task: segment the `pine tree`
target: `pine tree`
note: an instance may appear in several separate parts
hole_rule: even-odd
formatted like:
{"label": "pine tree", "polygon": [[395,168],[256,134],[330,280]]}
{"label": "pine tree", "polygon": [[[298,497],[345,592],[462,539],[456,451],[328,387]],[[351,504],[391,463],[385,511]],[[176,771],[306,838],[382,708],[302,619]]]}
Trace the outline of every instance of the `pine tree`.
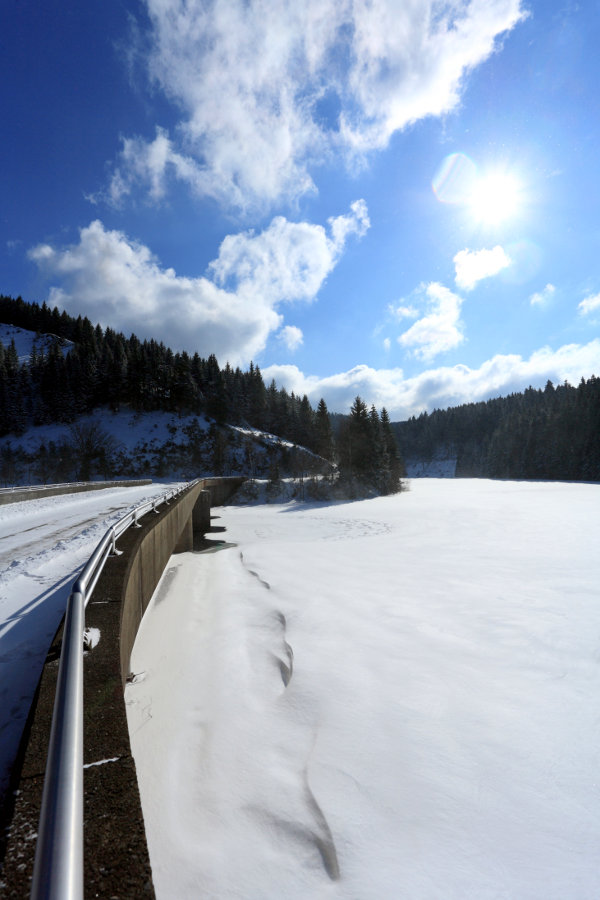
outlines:
{"label": "pine tree", "polygon": [[392,430],[387,410],[383,406],[380,417],[382,441],[382,459],[381,464],[380,487],[381,492],[385,494],[395,493],[401,490],[401,479],[406,473],[404,462],[401,457],[395,437]]}
{"label": "pine tree", "polygon": [[341,430],[338,440],[339,468],[343,476],[351,478],[364,478],[369,472],[371,465],[371,428],[367,408],[361,397],[357,395],[350,410],[350,415]]}
{"label": "pine tree", "polygon": [[260,429],[265,427],[267,403],[266,390],[259,367],[250,362],[248,377],[248,420],[253,427]]}
{"label": "pine tree", "polygon": [[317,407],[314,424],[315,438],[315,452],[327,460],[333,460],[334,454],[334,444],[330,418],[325,400],[321,398]]}
{"label": "pine tree", "polygon": [[298,443],[314,451],[315,447],[314,420],[314,413],[306,394],[304,394],[299,404],[298,417]]}

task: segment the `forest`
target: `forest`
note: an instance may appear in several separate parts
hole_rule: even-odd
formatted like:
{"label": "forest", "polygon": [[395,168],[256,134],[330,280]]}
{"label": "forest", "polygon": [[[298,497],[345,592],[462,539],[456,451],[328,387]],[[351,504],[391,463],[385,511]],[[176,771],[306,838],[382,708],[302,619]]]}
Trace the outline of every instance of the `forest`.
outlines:
{"label": "forest", "polygon": [[549,381],[543,389],[527,388],[524,392],[420,415],[392,425],[405,460],[430,460],[436,458],[456,458],[456,476],[514,479],[600,481],[600,377],[593,376],[575,386],[566,383],[555,386]]}
{"label": "forest", "polygon": [[[244,425],[302,446],[321,458],[337,465],[342,481],[359,481],[381,494],[399,491],[404,468],[386,410],[368,409],[360,397],[356,398],[348,417],[333,417],[340,424],[334,429],[324,398],[314,410],[306,395],[299,397],[272,382],[265,386],[259,367],[251,363],[247,371],[227,365],[221,368],[214,354],[207,358],[173,351],[160,342],[125,335],[47,306],[0,295],[0,321],[35,333],[54,336],[46,351],[33,352],[27,363],[20,363],[14,343],[4,348],[0,342],[0,437],[21,434],[30,426],[58,423],[73,424],[73,450],[83,447],[85,437],[75,427],[78,418],[104,406],[116,413],[122,406],[137,412],[167,411],[180,416],[203,416],[212,421],[214,431],[230,425]],[[223,463],[214,452],[210,460],[215,475]],[[214,437],[214,445],[223,443]]]}

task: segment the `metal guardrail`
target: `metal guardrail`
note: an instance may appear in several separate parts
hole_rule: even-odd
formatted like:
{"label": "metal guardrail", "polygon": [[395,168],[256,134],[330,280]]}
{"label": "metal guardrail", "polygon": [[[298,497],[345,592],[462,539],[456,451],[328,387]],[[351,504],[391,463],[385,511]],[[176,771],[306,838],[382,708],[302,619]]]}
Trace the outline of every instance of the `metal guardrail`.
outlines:
{"label": "metal guardrail", "polygon": [[196,480],[164,493],[160,497],[136,507],[107,531],[74,584],[67,605],[41,808],[30,900],[82,900],[84,891],[83,878],[83,637],[85,610],[108,557],[116,552],[116,541],[130,526],[136,526],[141,517],[177,496],[196,484]]}

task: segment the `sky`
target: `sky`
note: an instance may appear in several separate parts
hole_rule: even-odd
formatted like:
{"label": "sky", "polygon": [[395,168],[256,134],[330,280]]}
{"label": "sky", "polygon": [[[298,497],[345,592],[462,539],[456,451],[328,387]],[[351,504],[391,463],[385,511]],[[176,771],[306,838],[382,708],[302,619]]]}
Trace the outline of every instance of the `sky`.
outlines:
{"label": "sky", "polygon": [[357,394],[398,420],[427,411],[546,385],[600,375],[600,188],[598,171],[600,2],[528,0],[185,0],[7,0],[0,3],[0,293],[46,303],[114,329],[236,366],[259,365],[265,380],[345,413]]}

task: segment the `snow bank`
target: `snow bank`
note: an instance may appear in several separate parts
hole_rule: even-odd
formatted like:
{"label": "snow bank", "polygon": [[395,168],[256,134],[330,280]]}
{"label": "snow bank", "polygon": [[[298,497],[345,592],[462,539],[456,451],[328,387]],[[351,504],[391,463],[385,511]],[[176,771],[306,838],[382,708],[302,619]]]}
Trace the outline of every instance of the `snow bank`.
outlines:
{"label": "snow bank", "polygon": [[158,900],[204,897],[363,900],[404,897],[422,900],[595,898],[600,895],[600,801],[597,777],[600,761],[599,564],[596,543],[600,520],[599,486],[424,479],[403,495],[345,504],[225,508],[226,541],[238,543],[210,555],[186,554],[173,558],[144,618],[132,658],[132,670],[145,677],[125,690]]}

